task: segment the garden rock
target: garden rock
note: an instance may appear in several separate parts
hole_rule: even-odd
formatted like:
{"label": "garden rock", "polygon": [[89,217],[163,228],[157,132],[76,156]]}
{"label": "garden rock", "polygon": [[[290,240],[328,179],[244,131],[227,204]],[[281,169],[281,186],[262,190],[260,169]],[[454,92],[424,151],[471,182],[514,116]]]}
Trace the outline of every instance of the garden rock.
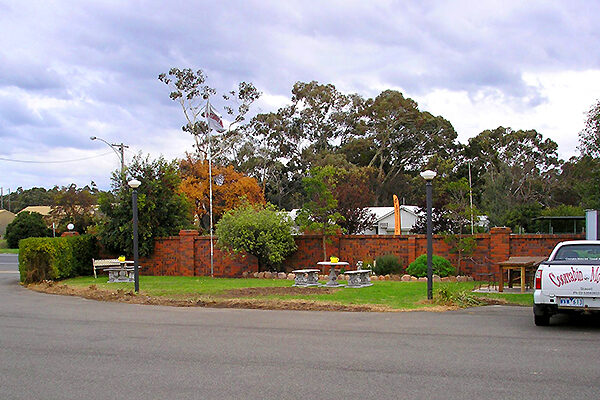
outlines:
{"label": "garden rock", "polygon": [[295,280],[295,274],[291,273],[290,272],[287,276],[287,279],[290,280]]}
{"label": "garden rock", "polygon": [[264,272],[263,277],[266,279],[271,279],[272,277],[272,273],[268,271],[266,272]]}
{"label": "garden rock", "polygon": [[418,281],[421,282],[427,282],[427,277],[422,277],[418,278]]}
{"label": "garden rock", "polygon": [[432,276],[433,282],[441,282],[441,279],[439,275],[435,274]]}
{"label": "garden rock", "polygon": [[401,277],[401,281],[406,282],[410,281],[411,280],[411,276],[407,274],[405,274]]}
{"label": "garden rock", "polygon": [[282,272],[278,273],[278,278],[281,279],[286,279],[287,277],[286,273],[285,272]]}

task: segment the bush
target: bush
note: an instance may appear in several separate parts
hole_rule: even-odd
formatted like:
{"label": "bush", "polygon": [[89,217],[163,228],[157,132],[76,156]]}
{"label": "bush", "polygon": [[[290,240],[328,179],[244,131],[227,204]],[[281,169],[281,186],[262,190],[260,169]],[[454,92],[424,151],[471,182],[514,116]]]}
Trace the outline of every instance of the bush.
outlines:
{"label": "bush", "polygon": [[97,242],[94,236],[88,235],[54,238],[29,238],[19,241],[19,262],[20,278],[23,283],[30,283],[45,280],[53,280],[69,278],[81,274],[91,274],[92,268],[92,260],[97,254]]}
{"label": "bush", "polygon": [[401,268],[401,264],[396,256],[392,254],[388,254],[383,256],[377,257],[375,261],[375,265],[373,271],[376,275],[380,275],[395,274],[399,273]]}
{"label": "bush", "polygon": [[6,232],[6,238],[9,248],[17,248],[21,239],[33,237],[46,237],[50,235],[50,231],[47,227],[43,219],[41,214],[33,212],[20,212],[11,223],[7,225]]}
{"label": "bush", "polygon": [[228,251],[239,254],[248,253],[257,257],[260,271],[271,269],[281,270],[281,264],[285,258],[296,250],[296,245],[291,232],[292,223],[287,215],[277,210],[271,205],[264,206],[260,205],[245,205],[233,210],[228,211],[217,224],[216,231],[219,246]]}
{"label": "bush", "polygon": [[[432,258],[432,266],[433,274],[439,275],[441,277],[446,277],[455,274],[455,269],[448,260],[441,256],[433,255]],[[412,262],[406,270],[406,273],[418,277],[427,277],[427,255],[420,255],[416,260]]]}

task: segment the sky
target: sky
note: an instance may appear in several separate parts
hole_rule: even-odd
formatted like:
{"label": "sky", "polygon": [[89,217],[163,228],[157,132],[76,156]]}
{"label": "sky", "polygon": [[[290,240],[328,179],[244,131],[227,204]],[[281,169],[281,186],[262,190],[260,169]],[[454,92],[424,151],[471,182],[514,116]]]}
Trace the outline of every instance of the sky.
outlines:
{"label": "sky", "polygon": [[106,142],[89,140],[92,135],[111,143],[127,145],[126,162],[139,153],[173,160],[192,150],[193,138],[180,130],[185,121],[180,106],[169,98],[169,89],[156,78],[173,67],[203,69],[210,85],[222,93],[235,88],[240,81],[252,82],[263,94],[252,107],[252,113],[275,111],[289,102],[295,81],[333,83],[340,92],[372,97],[392,88],[417,101],[420,109],[450,120],[462,144],[486,129],[502,126],[517,129],[533,129],[558,143],[562,159],[577,155],[578,133],[583,129],[587,112],[600,98],[600,30],[597,26],[600,1],[431,1],[339,0],[233,1],[51,0],[0,0],[0,186],[5,194],[18,188],[65,186],[74,183],[81,187],[93,181],[103,190],[109,189],[111,172],[121,167],[119,157]]}

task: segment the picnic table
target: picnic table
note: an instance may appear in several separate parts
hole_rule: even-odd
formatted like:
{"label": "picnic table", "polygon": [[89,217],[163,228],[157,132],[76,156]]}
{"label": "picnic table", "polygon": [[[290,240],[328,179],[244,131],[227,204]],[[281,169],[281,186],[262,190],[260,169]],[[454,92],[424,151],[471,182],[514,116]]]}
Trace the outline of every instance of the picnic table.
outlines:
{"label": "picnic table", "polygon": [[342,267],[347,266],[350,264],[347,262],[333,262],[321,261],[323,262],[318,262],[317,264],[322,267],[330,266],[329,280],[328,281],[325,285],[325,286],[330,287],[339,287],[344,286],[344,285],[337,282],[337,276],[335,267],[338,266]]}
{"label": "picnic table", "polygon": [[[108,272],[109,276],[108,283],[121,282],[134,282],[134,261],[121,260],[117,259],[104,259],[98,260],[92,259],[94,275],[96,278],[97,276],[96,270],[100,269]],[[137,268],[143,268],[139,264]]]}
{"label": "picnic table", "polygon": [[503,293],[504,287],[504,276],[506,271],[508,275],[508,284],[512,289],[512,270],[520,270],[521,293],[525,293],[527,271],[535,271],[539,265],[548,258],[546,257],[516,256],[515,257],[511,257],[507,260],[499,263],[500,269],[500,277],[498,291]]}

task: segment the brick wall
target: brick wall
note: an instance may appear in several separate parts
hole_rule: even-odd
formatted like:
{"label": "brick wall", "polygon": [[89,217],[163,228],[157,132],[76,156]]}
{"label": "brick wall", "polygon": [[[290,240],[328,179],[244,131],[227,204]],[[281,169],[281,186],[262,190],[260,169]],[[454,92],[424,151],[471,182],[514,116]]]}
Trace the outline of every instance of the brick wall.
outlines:
{"label": "brick wall", "polygon": [[[491,228],[490,233],[472,235],[477,244],[473,253],[468,257],[461,257],[459,274],[474,275],[480,272],[498,272],[498,262],[505,260],[512,256],[547,256],[556,244],[561,241],[585,238],[583,234],[555,235],[512,235],[510,228]],[[186,276],[211,275],[210,264],[210,237],[199,236],[197,231],[184,230],[176,237],[161,238],[156,240],[154,255],[140,261],[144,268],[143,273],[151,275],[181,275]],[[372,260],[381,255],[390,254],[396,255],[404,268],[419,256],[426,253],[426,235],[379,236],[375,235],[336,236],[326,243],[327,256],[338,256],[340,260],[349,262],[352,269],[360,260]],[[287,270],[306,268],[315,268],[317,262],[323,260],[322,237],[317,235],[302,235],[295,238],[298,250],[284,261],[283,266]],[[256,257],[249,255],[242,256],[230,255],[218,249],[216,238],[213,253],[214,276],[223,277],[240,277],[245,270],[251,273],[258,271],[258,263]],[[450,251],[450,245],[446,243],[442,235],[433,235],[433,249],[435,254],[443,256],[450,260],[455,267],[459,266],[459,255]]]}

